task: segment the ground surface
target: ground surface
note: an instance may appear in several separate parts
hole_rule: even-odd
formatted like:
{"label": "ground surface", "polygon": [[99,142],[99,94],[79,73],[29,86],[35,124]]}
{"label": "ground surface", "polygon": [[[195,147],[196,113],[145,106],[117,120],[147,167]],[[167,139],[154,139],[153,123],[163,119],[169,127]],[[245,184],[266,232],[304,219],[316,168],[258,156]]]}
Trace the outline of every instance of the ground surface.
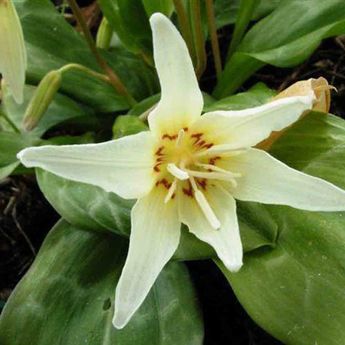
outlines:
{"label": "ground surface", "polygon": [[[7,299],[14,287],[30,266],[46,234],[59,217],[45,200],[32,177],[10,177],[0,183],[0,307]],[[275,345],[280,344],[257,326],[248,316],[236,299],[226,281],[212,262],[193,262],[188,264],[193,279],[197,288],[204,314],[206,334],[205,345]],[[288,86],[298,80],[314,77],[324,76],[338,89],[338,93],[333,95],[332,112],[345,118],[345,47],[341,39],[329,39],[322,44],[309,60],[299,67],[292,69],[278,69],[271,67],[266,67],[261,70],[244,85],[248,87],[258,81],[262,81],[272,88],[281,89]],[[202,81],[202,85],[211,88],[214,81],[210,71]]]}

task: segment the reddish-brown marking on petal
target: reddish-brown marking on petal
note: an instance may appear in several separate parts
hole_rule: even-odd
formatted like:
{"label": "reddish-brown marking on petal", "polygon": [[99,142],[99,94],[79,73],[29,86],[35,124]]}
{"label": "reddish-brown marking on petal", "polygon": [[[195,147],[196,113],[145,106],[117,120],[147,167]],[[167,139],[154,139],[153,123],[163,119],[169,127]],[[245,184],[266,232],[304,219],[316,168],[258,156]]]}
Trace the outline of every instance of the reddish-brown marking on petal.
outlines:
{"label": "reddish-brown marking on petal", "polygon": [[157,151],[156,150],[155,155],[161,156],[162,154],[163,156],[162,150],[163,152],[164,146],[160,146],[162,147],[159,147]]}
{"label": "reddish-brown marking on petal", "polygon": [[206,144],[202,147],[208,149],[212,147],[213,146],[215,145],[212,143],[208,143],[210,144]]}
{"label": "reddish-brown marking on petal", "polygon": [[207,183],[206,179],[197,179],[198,186],[199,184],[200,186],[203,190],[206,190],[207,184]]}
{"label": "reddish-brown marking on petal", "polygon": [[183,130],[186,132],[188,132],[188,127],[184,127]]}
{"label": "reddish-brown marking on petal", "polygon": [[164,186],[167,190],[168,189],[171,187],[171,183],[170,183],[164,178],[162,179],[157,181],[155,185],[158,187],[160,185]]}
{"label": "reddish-brown marking on petal", "polygon": [[216,156],[209,159],[209,164],[214,165],[215,165],[216,161],[222,158],[220,156]]}
{"label": "reddish-brown marking on petal", "polygon": [[191,137],[192,138],[196,139],[195,140],[194,144],[197,144],[199,140],[200,140],[203,135],[203,133],[194,133],[196,134],[192,134]]}
{"label": "reddish-brown marking on petal", "polygon": [[160,172],[160,170],[159,165],[161,164],[156,164],[153,169],[155,172]]}
{"label": "reddish-brown marking on petal", "polygon": [[184,194],[190,197],[193,197],[193,189],[191,184],[189,180],[188,182],[189,186],[189,188],[183,188],[182,190]]}
{"label": "reddish-brown marking on petal", "polygon": [[162,139],[166,139],[173,140],[177,139],[177,134],[173,135],[165,134],[162,136]]}

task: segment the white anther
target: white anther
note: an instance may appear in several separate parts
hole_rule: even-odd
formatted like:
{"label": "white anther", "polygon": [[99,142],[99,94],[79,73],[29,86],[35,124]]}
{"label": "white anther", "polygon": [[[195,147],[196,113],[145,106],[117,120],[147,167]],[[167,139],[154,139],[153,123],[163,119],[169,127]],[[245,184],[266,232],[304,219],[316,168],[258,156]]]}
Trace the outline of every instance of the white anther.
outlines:
{"label": "white anther", "polygon": [[180,129],[178,133],[178,136],[176,142],[176,147],[182,146],[181,145],[185,135],[185,133],[184,129]]}
{"label": "white anther", "polygon": [[164,200],[164,203],[168,203],[171,199],[176,190],[177,184],[177,179],[175,178],[171,185],[167,194]]}
{"label": "white anther", "polygon": [[216,230],[220,228],[221,227],[221,223],[220,222],[214,213],[207,200],[203,194],[200,190],[196,190],[195,193],[195,198],[202,211],[212,228]]}
{"label": "white anther", "polygon": [[185,171],[179,168],[174,164],[173,163],[169,163],[167,166],[167,170],[175,177],[180,180],[187,180],[189,177],[188,173]]}

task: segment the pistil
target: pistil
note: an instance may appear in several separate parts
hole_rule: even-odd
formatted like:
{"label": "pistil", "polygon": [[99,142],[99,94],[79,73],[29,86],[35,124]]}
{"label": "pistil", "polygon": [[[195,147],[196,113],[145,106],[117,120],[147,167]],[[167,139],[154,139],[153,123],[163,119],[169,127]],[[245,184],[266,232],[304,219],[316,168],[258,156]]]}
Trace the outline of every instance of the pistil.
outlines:
{"label": "pistil", "polygon": [[200,208],[208,221],[212,228],[216,230],[220,228],[221,224],[217,217],[213,211],[206,198],[202,192],[198,189],[195,181],[193,177],[190,177],[190,181],[194,191],[194,195],[197,202]]}
{"label": "pistil", "polygon": [[191,178],[191,176],[193,177],[207,179],[213,179],[225,181],[230,182],[235,188],[237,185],[237,183],[232,173],[226,171],[225,173],[221,172],[207,172],[197,171],[186,169],[186,171]]}
{"label": "pistil", "polygon": [[164,203],[168,203],[170,201],[174,194],[176,190],[177,186],[177,178],[175,178],[170,187],[166,196],[164,200]]}

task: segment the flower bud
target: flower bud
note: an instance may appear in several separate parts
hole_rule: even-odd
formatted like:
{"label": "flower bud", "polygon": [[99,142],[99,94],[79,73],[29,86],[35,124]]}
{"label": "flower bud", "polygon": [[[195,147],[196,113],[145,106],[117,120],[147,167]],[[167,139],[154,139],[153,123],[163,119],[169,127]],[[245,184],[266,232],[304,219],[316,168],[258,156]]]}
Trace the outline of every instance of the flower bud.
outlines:
{"label": "flower bud", "polygon": [[273,99],[274,100],[294,96],[303,96],[308,95],[311,91],[315,93],[316,100],[312,109],[316,111],[328,113],[330,108],[331,99],[330,94],[330,90],[336,88],[330,85],[329,85],[327,80],[323,77],[319,77],[318,79],[311,78],[307,80],[299,81],[295,83],[275,96]]}
{"label": "flower bud", "polygon": [[23,96],[25,80],[25,73],[27,61],[23,34],[21,24],[15,8],[11,0],[0,0],[0,71],[10,90],[16,102],[21,104],[23,101]]}
{"label": "flower bud", "polygon": [[32,130],[37,124],[40,120],[46,111],[52,100],[60,87],[62,78],[61,72],[57,70],[53,70],[46,74],[36,89],[35,92],[28,105],[23,119],[23,128],[28,131]]}
{"label": "flower bud", "polygon": [[98,48],[105,49],[109,49],[112,37],[114,32],[113,31],[110,25],[105,17],[102,20],[97,33],[96,40],[96,44]]}
{"label": "flower bud", "polygon": [[[283,98],[297,96],[306,96],[313,92],[315,96],[315,101],[312,110],[327,113],[329,112],[331,100],[330,90],[336,90],[334,86],[329,85],[327,80],[323,77],[319,77],[318,79],[311,78],[306,80],[299,81],[293,84],[289,87],[281,92],[270,100],[272,101]],[[270,136],[265,140],[257,145],[257,147],[264,150],[268,150],[272,145],[283,133],[286,129],[278,132],[272,132]],[[309,112],[306,112],[302,117],[306,115]]]}
{"label": "flower bud", "polygon": [[142,131],[148,130],[148,128],[137,116],[129,115],[125,115],[121,116],[118,116],[113,126],[113,138],[115,139],[120,138],[124,136],[131,135],[138,133]]}

